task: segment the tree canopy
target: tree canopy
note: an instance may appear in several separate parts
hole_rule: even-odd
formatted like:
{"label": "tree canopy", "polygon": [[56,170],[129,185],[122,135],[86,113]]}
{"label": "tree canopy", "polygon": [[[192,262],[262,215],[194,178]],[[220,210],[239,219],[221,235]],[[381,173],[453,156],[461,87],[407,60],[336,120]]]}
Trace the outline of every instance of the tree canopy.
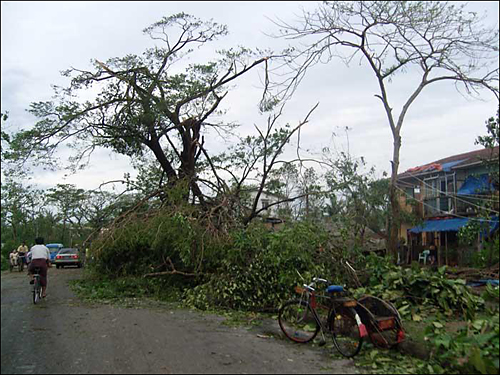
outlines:
{"label": "tree canopy", "polygon": [[[265,65],[268,60],[245,48],[220,51],[218,60],[192,64],[177,69],[194,50],[227,34],[226,27],[211,21],[203,21],[190,15],[182,13],[166,17],[144,29],[144,33],[154,40],[157,45],[148,49],[140,56],[134,55],[112,58],[104,62],[94,59],[92,71],[88,71],[72,68],[62,73],[71,80],[68,87],[55,87],[55,100],[32,103],[30,112],[40,119],[33,128],[19,132],[12,139],[13,158],[21,161],[32,160],[38,163],[56,165],[56,150],[64,144],[72,149],[70,160],[73,169],[84,166],[97,148],[103,147],[133,158],[141,157],[148,151],[152,153],[169,183],[174,185],[178,180],[186,179],[191,193],[203,204],[205,198],[196,179],[196,165],[204,150],[204,133],[209,127],[223,129],[228,125],[214,120],[219,110],[219,105],[229,91],[228,84],[260,65]],[[93,97],[83,102],[82,97]]]}

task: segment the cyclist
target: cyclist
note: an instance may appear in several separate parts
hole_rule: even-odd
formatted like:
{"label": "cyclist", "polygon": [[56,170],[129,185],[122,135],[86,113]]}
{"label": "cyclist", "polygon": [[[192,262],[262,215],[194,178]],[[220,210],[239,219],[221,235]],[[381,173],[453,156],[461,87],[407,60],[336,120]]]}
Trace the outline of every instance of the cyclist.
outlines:
{"label": "cyclist", "polygon": [[[48,248],[44,245],[44,237],[37,237],[35,240],[35,245],[31,248],[30,253],[31,257],[31,261],[30,265],[28,269],[28,274],[33,275],[35,267],[40,268],[40,283],[42,287],[42,298],[46,298],[47,280],[47,269],[51,267],[50,258],[50,252]],[[34,283],[33,277],[31,277],[30,285]]]}
{"label": "cyclist", "polygon": [[17,248],[17,252],[19,257],[18,260],[22,261],[22,265],[21,269],[23,269],[25,264],[26,264],[25,256],[28,251],[28,246],[27,246],[25,241],[23,241],[21,245]]}

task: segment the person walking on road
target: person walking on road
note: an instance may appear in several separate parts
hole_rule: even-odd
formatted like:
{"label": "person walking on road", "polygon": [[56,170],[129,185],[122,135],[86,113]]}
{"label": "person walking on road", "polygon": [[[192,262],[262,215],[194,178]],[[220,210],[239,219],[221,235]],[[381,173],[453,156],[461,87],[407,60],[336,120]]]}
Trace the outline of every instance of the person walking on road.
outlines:
{"label": "person walking on road", "polygon": [[27,246],[25,241],[23,241],[21,245],[17,248],[18,257],[18,261],[21,261],[22,263],[21,269],[23,269],[25,264],[26,264],[25,256],[28,252],[29,251],[28,246]]}
{"label": "person walking on road", "polygon": [[10,271],[12,271],[14,267],[18,267],[19,257],[17,249],[14,249],[9,255],[9,263]]}
{"label": "person walking on road", "polygon": [[[48,248],[44,245],[44,237],[37,237],[35,240],[35,245],[31,248],[30,253],[31,257],[31,261],[30,265],[28,269],[28,274],[33,275],[35,267],[40,267],[40,283],[42,287],[42,298],[46,298],[47,282],[47,271],[50,266],[51,268],[50,257],[50,252]],[[34,281],[32,276],[31,285]]]}

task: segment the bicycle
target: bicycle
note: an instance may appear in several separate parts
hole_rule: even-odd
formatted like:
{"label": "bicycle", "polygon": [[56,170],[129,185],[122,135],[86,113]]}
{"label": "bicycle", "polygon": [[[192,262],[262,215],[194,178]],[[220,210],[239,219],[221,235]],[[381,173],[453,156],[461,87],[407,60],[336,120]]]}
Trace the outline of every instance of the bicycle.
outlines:
{"label": "bicycle", "polygon": [[33,281],[34,279],[33,288],[33,303],[36,304],[41,300],[42,296],[42,289],[40,281],[40,270],[39,266],[34,268]]}
{"label": "bicycle", "polygon": [[[281,329],[287,338],[298,343],[307,343],[314,339],[321,329],[322,339],[320,346],[326,344],[325,332],[331,335],[335,348],[344,356],[350,358],[358,354],[361,349],[364,337],[368,334],[366,328],[355,309],[357,304],[356,300],[342,296],[345,291],[343,287],[338,285],[329,285],[326,289],[327,294],[317,294],[315,288],[318,282],[329,284],[327,280],[315,277],[309,285],[305,284],[301,287],[296,287],[296,292],[300,294],[300,299],[289,300],[279,309],[278,320]],[[321,319],[317,308],[327,312],[326,319]],[[318,299],[326,301],[326,303],[318,303]]]}
{"label": "bicycle", "polygon": [[23,252],[23,255],[19,255],[18,258],[18,271],[21,272],[24,270],[24,266],[25,256]]}

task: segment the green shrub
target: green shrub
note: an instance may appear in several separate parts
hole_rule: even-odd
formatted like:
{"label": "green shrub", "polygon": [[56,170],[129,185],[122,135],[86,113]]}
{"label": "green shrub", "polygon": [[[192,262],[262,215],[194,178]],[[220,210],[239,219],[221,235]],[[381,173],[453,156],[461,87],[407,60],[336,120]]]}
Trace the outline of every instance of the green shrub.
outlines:
{"label": "green shrub", "polygon": [[1,254],[1,270],[3,271],[9,269],[9,258],[4,256],[5,255]]}
{"label": "green shrub", "polygon": [[261,223],[256,222],[244,228],[234,227],[227,232],[216,229],[211,222],[200,218],[190,209],[174,210],[162,210],[145,218],[131,217],[106,232],[92,244],[91,253],[93,260],[91,268],[98,274],[109,279],[143,276],[147,274],[173,271],[172,266],[178,271],[195,276],[186,281],[184,296],[185,304],[202,308],[220,307],[252,310],[277,308],[282,300],[291,297],[295,285],[308,281],[315,276],[328,278],[333,281],[337,265],[330,252],[322,254],[317,250],[327,245],[329,234],[310,222],[300,222],[289,225],[279,231],[271,231]]}
{"label": "green shrub", "polygon": [[113,277],[142,275],[157,270],[157,267],[168,266],[167,259],[170,259],[181,269],[194,267],[200,255],[196,250],[201,247],[202,236],[198,235],[201,231],[194,218],[178,213],[172,214],[165,212],[149,218],[129,220],[125,225],[118,226],[108,233],[106,232],[92,244],[91,253],[95,260],[94,266],[101,273]]}
{"label": "green shrub", "polygon": [[446,277],[446,266],[440,268],[436,271],[414,265],[410,268],[402,268],[391,263],[389,258],[373,256],[368,257],[366,266],[371,274],[369,287],[357,292],[370,293],[393,302],[399,307],[410,304],[418,306],[430,305],[438,308],[448,315],[459,313],[471,319],[473,318],[478,308],[484,304],[484,300],[473,295],[466,286],[464,280],[459,279],[453,280]]}
{"label": "green shrub", "polygon": [[279,232],[273,232],[261,225],[255,224],[247,228],[234,232],[232,238],[232,246],[227,246],[224,252],[219,253],[220,262],[217,269],[205,283],[199,285],[193,289],[186,291],[185,302],[189,305],[204,309],[211,307],[222,307],[234,309],[257,310],[277,309],[282,301],[291,297],[295,286],[301,282],[300,274],[307,282],[315,276],[329,277],[328,265],[318,260],[317,249],[326,239],[327,234],[307,223],[300,223],[287,227]]}
{"label": "green shrub", "polygon": [[481,374],[498,374],[499,370],[499,340],[500,334],[498,313],[485,318],[472,320],[455,334],[450,334],[445,331],[444,326],[438,321],[434,322],[426,328],[426,333],[430,339],[434,348],[433,357],[446,369],[446,373]]}

